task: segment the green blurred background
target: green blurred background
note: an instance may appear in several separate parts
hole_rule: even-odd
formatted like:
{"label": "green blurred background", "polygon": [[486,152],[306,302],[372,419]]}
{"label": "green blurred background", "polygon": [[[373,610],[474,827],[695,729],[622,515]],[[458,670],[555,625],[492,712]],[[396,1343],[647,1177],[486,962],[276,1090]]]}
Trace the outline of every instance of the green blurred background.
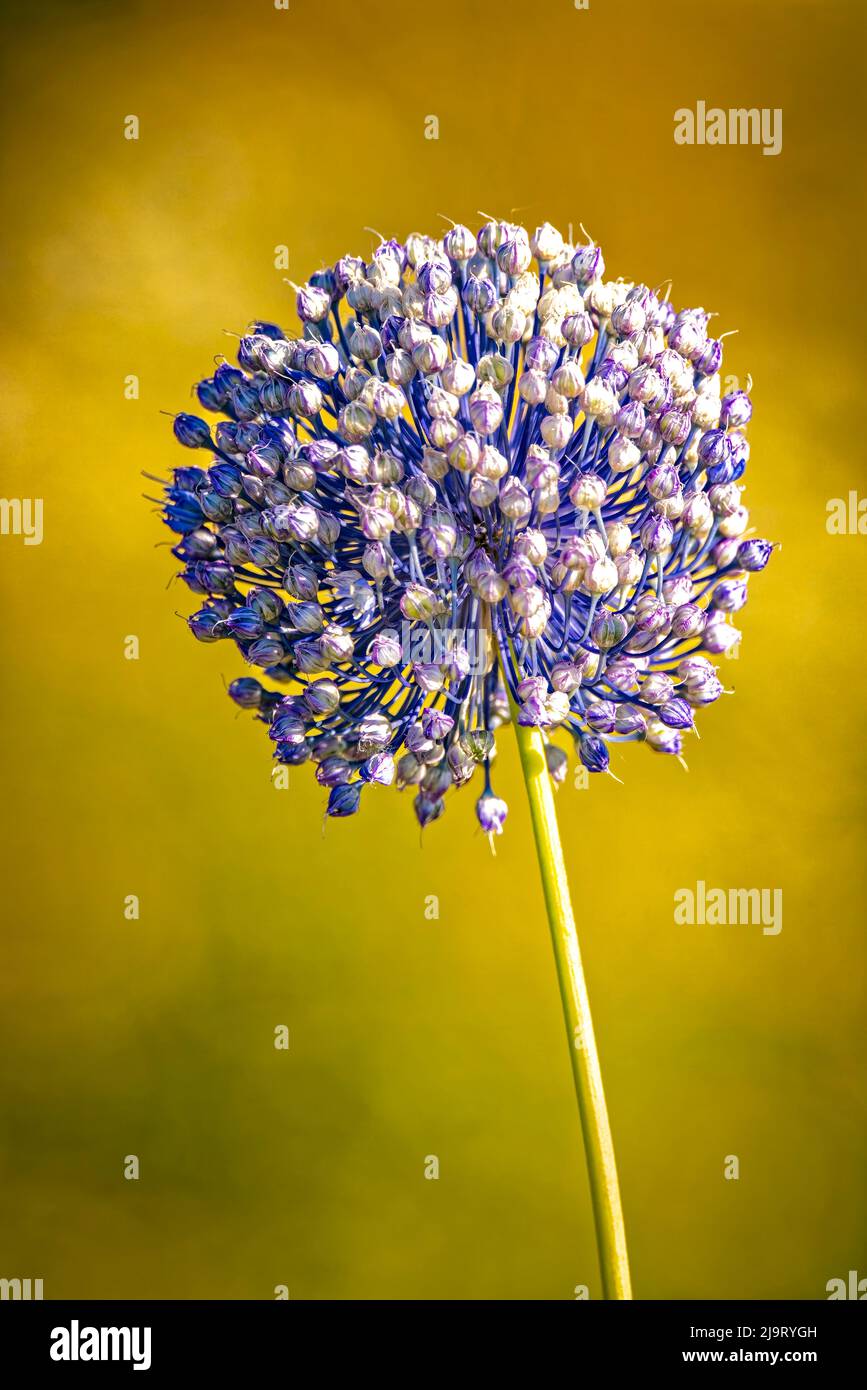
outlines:
{"label": "green blurred background", "polygon": [[[222,684],[243,671],[227,646],[200,647],[174,613],[190,611],[141,478],[181,461],[166,418],[254,315],[293,323],[273,248],[286,244],[292,279],[373,244],[365,225],[400,235],[486,214],[586,225],[603,245],[610,274],[657,283],[673,275],[675,302],[716,309],[728,339],[725,372],[755,379],[747,499],[759,532],[783,541],[746,610],[740,660],[721,663],[735,694],[704,715],[684,769],[639,747],[617,753],[611,778],[558,793],[618,1152],[636,1291],[640,1298],[824,1298],[827,1280],[867,1266],[865,1243],[864,597],[866,539],[826,534],[826,501],[867,487],[862,433],[865,211],[857,151],[864,134],[863,5],[802,0],[717,6],[601,0],[578,12],[569,0],[415,9],[306,0],[123,4],[5,5],[2,494],[45,498],[44,544],[3,536],[3,927],[0,962],[0,1277],[43,1277],[46,1297],[271,1298],[278,1283],[294,1298],[569,1299],[579,1283],[600,1294],[587,1186],[555,978],[516,755],[505,741],[495,785],[512,809],[496,860],[476,827],[469,789],[420,840],[408,794],[369,795],[363,816],[322,828],[323,795],[306,768],[275,791],[265,731],[233,710]],[[783,108],[783,149],[676,147],[672,112],[696,103]],[[672,894],[696,883],[783,888],[783,929],[675,926]],[[140,895],[140,921],[124,920],[126,895]],[[140,1180],[123,1179],[126,1154],[139,1155]],[[276,1025],[290,1027],[290,1051],[274,1050]],[[140,400],[124,399],[126,375],[140,377]],[[139,141],[123,139],[128,114],[140,118]],[[423,1178],[429,1154],[440,1158],[440,1181]],[[740,1157],[740,1180],[722,1176],[729,1154]],[[429,114],[440,119],[439,141],[423,138]],[[140,638],[140,660],[124,659],[129,634]]]}

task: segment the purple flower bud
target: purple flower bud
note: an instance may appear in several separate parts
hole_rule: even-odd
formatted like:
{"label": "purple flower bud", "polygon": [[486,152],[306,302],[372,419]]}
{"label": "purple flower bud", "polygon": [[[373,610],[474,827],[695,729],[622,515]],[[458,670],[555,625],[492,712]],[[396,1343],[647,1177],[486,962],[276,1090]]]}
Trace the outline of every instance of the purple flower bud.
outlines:
{"label": "purple flower bud", "polygon": [[264,667],[269,667],[281,661],[286,653],[283,644],[279,637],[269,635],[262,638],[251,645],[246,652],[247,658],[252,664]]}
{"label": "purple flower bud", "polygon": [[601,279],[604,274],[605,264],[600,247],[592,244],[579,247],[572,259],[571,263],[576,282],[580,285],[586,285],[596,280]]}
{"label": "purple flower bud", "polygon": [[673,616],[671,629],[672,635],[679,640],[683,640],[697,636],[703,631],[705,624],[705,612],[695,604],[685,604],[677,608]]}
{"label": "purple flower bud", "polygon": [[329,817],[345,817],[355,814],[359,808],[361,793],[361,782],[332,787],[329,796],[326,812]]}
{"label": "purple flower bud", "polygon": [[720,419],[721,425],[739,429],[749,423],[752,415],[752,401],[748,394],[741,389],[724,395],[721,402]]}
{"label": "purple flower bud", "polygon": [[707,339],[696,352],[692,353],[692,361],[697,372],[710,377],[719,370],[722,361],[723,351],[720,340]]}
{"label": "purple flower bud", "polygon": [[459,224],[452,227],[446,234],[443,240],[444,248],[448,257],[459,264],[467,261],[476,253],[477,247],[476,238],[470,229],[464,225]]}
{"label": "purple flower bud", "polygon": [[703,645],[706,650],[714,654],[722,654],[734,648],[740,640],[741,634],[738,630],[728,623],[720,613],[712,613],[711,618],[706,625],[703,638]]}
{"label": "purple flower bud", "polygon": [[646,728],[645,736],[647,744],[655,751],[679,757],[682,751],[682,736],[679,729],[669,727],[660,721],[651,721]]}
{"label": "purple flower bud", "polygon": [[619,410],[615,420],[615,427],[619,433],[630,439],[638,438],[642,433],[646,424],[646,413],[643,405],[637,400],[629,400]]}
{"label": "purple flower bud", "polygon": [[546,766],[553,781],[557,787],[564,782],[568,771],[568,757],[564,750],[549,742],[545,747]]}
{"label": "purple flower bud", "polygon": [[321,759],[315,773],[316,779],[321,785],[331,788],[347,784],[352,776],[354,765],[338,755],[328,755]]}
{"label": "purple flower bud", "polygon": [[664,411],[659,418],[658,426],[660,434],[666,443],[678,447],[685,443],[689,436],[691,428],[691,419],[688,411],[673,407]]}
{"label": "purple flower bud", "polygon": [[590,702],[584,712],[584,719],[589,727],[599,733],[612,733],[615,727],[616,708],[614,703],[606,700]]}
{"label": "purple flower bud", "polygon": [[296,308],[299,318],[305,322],[319,322],[327,316],[330,308],[330,295],[326,290],[314,285],[307,285],[299,288],[296,297]]}
{"label": "purple flower bud", "polygon": [[486,834],[501,834],[508,814],[508,806],[505,801],[497,797],[488,788],[476,802],[476,813],[479,823]]}
{"label": "purple flower bud", "polygon": [[617,708],[615,723],[615,730],[618,734],[628,737],[638,734],[643,736],[646,726],[646,720],[641,710],[631,705],[619,704]]}
{"label": "purple flower bud", "polygon": [[595,617],[591,630],[591,634],[598,647],[603,650],[608,650],[624,641],[630,630],[630,621],[624,614],[603,608]]}
{"label": "purple flower bud", "polygon": [[541,337],[533,337],[527,345],[525,351],[525,366],[528,371],[537,370],[546,374],[552,370],[556,364],[559,356],[558,350],[549,339]]}
{"label": "purple flower bud", "polygon": [[226,399],[226,395],[212,378],[206,378],[198,383],[196,387],[197,398],[204,409],[216,413],[222,409]]}
{"label": "purple flower bud", "polygon": [[628,381],[629,396],[652,411],[661,408],[670,393],[666,378],[652,366],[644,365],[632,372]]}
{"label": "purple flower bud", "polygon": [[652,513],[644,522],[640,529],[641,544],[649,554],[657,554],[671,547],[674,534],[673,524],[666,518],[656,513]]}
{"label": "purple flower bud", "polygon": [[226,625],[232,636],[244,640],[254,640],[262,635],[264,628],[264,624],[258,612],[253,607],[242,607],[235,610],[227,620]]}
{"label": "purple flower bud", "polygon": [[188,620],[188,626],[198,640],[204,642],[210,642],[218,640],[224,635],[223,628],[223,622],[218,613],[208,609],[203,609],[192,614]]}
{"label": "purple flower bud", "polygon": [[567,315],[563,321],[562,330],[563,336],[572,349],[580,349],[590,342],[594,335],[595,329],[592,319],[588,313],[578,313]]}
{"label": "purple flower bud", "polygon": [[173,428],[175,436],[182,445],[191,448],[213,448],[210,429],[204,420],[191,414],[181,413],[174,417]]}
{"label": "purple flower bud", "polygon": [[310,759],[310,749],[305,742],[287,744],[281,743],[275,746],[274,759],[283,764],[294,765],[301,765]]}
{"label": "purple flower bud", "polygon": [[744,580],[733,579],[720,582],[713,591],[712,604],[714,608],[727,612],[735,612],[743,608],[747,601],[748,596],[747,585]]}
{"label": "purple flower bud", "polygon": [[421,712],[421,724],[426,738],[437,741],[444,739],[454,726],[454,719],[443,711],[428,706]]}
{"label": "purple flower bud", "polygon": [[263,696],[265,692],[264,687],[254,678],[243,677],[235,680],[228,687],[229,696],[242,708],[251,709],[257,709],[261,706]]}
{"label": "purple flower bud", "polygon": [[603,738],[593,734],[589,735],[579,734],[577,744],[579,757],[582,764],[589,772],[604,772],[608,770],[610,760],[607,746]]}
{"label": "purple flower bud", "polygon": [[332,681],[324,679],[312,682],[307,686],[303,697],[306,707],[314,717],[333,714],[340,706],[340,691],[336,684]]}
{"label": "purple flower bud", "polygon": [[498,303],[498,296],[495,286],[489,278],[470,275],[467,279],[462,292],[463,301],[472,312],[478,316],[482,316],[488,312]]}
{"label": "purple flower bud", "polygon": [[419,825],[423,828],[437,819],[444,813],[445,805],[443,797],[439,796],[432,796],[421,791],[412,802]]}
{"label": "purple flower bud", "polygon": [[693,727],[694,721],[692,710],[688,702],[680,697],[675,697],[661,706],[659,712],[660,719],[667,727],[675,729],[688,729]]}
{"label": "purple flower bud", "polygon": [[623,365],[607,357],[600,365],[592,380],[606,384],[615,394],[620,394],[625,388],[629,379],[629,373]]}
{"label": "purple flower bud", "polygon": [[739,567],[751,572],[760,571],[765,568],[770,558],[773,548],[772,543],[767,540],[755,538],[743,542],[739,545],[736,556],[736,562]]}
{"label": "purple flower bud", "polygon": [[703,706],[715,702],[723,693],[723,685],[712,670],[708,673],[692,676],[686,683],[685,697],[692,706]]}
{"label": "purple flower bud", "polygon": [[269,736],[272,741],[289,744],[298,744],[304,742],[306,735],[306,725],[303,719],[299,718],[292,710],[278,707],[271,721],[269,728]]}
{"label": "purple flower bud", "polygon": [[707,432],[701,436],[698,445],[698,457],[703,464],[710,466],[716,466],[730,461],[732,448],[730,439],[726,431],[722,429],[714,429]]}
{"label": "purple flower bud", "polygon": [[687,358],[693,357],[707,340],[707,315],[697,310],[686,310],[677,314],[669,332],[669,346]]}
{"label": "purple flower bud", "polygon": [[680,488],[680,477],[677,467],[670,463],[661,463],[648,470],[645,480],[648,491],[655,500],[662,500],[674,496]]}
{"label": "purple flower bud", "polygon": [[642,331],[645,326],[647,317],[644,309],[639,302],[627,299],[624,303],[616,307],[611,316],[611,323],[617,334],[623,337],[629,338]]}
{"label": "purple flower bud", "polygon": [[393,755],[387,752],[380,752],[374,754],[363,763],[360,768],[361,777],[366,781],[388,786],[394,782],[395,776],[395,761]]}

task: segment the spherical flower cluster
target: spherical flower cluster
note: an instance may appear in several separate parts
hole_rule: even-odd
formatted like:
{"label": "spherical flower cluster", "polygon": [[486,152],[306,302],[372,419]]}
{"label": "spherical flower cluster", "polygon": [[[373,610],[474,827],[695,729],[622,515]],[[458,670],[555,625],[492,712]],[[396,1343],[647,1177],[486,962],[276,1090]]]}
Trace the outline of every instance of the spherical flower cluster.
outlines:
{"label": "spherical flower cluster", "polygon": [[224,361],[196,389],[203,411],[223,417],[213,426],[186,412],[174,418],[177,440],[208,455],[207,467],[178,467],[166,488],[165,521],[177,535],[183,580],[204,600],[188,623],[200,641],[231,640],[263,679],[243,676],[230,685],[231,698],[265,722],[280,764],[313,763],[333,817],[353,814],[368,783],[415,788],[415,812],[423,827],[443,813],[446,793],[481,773],[478,819],[487,833],[501,832],[508,808],[490,789],[495,730],[511,717],[544,730],[551,776],[562,782],[568,759],[550,735],[567,733],[589,772],[607,771],[611,742],[642,741],[655,751],[679,756],[696,711],[724,692],[714,660],[740,640],[731,618],[746,604],[748,576],[767,564],[772,544],[749,536],[741,484],[749,455],[750,398],[742,389],[720,395],[721,341],[708,335],[710,315],[700,308],[680,310],[645,285],[607,279],[599,245],[570,245],[550,223],[534,231],[491,219],[477,235],[456,224],[440,239],[417,234],[381,242],[368,261],[348,255],[297,290],[298,335],[260,321],[239,342],[237,368]]}

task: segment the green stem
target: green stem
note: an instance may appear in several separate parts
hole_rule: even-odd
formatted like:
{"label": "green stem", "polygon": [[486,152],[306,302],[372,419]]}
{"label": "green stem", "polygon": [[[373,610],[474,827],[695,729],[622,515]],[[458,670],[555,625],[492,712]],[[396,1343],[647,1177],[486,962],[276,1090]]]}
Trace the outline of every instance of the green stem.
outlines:
{"label": "green stem", "polygon": [[519,725],[514,707],[512,713],[528,797],[559,982],[586,1153],[604,1295],[606,1299],[632,1299],[625,1233],[614,1152],[588,997],[559,832],[551,780],[547,770],[543,740],[538,729]]}

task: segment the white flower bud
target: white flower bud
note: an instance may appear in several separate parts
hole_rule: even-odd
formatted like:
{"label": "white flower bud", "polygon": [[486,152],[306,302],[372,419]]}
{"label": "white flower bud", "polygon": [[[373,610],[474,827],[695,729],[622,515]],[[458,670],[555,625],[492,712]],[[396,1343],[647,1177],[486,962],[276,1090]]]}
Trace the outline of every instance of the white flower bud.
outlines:
{"label": "white flower bud", "polygon": [[584,389],[586,384],[584,375],[577,360],[572,359],[556,369],[551,378],[551,384],[554,390],[562,396],[569,400],[578,397]]}
{"label": "white flower bud", "polygon": [[719,398],[713,394],[700,392],[696,397],[692,410],[692,422],[699,430],[704,431],[718,427],[721,407]]}
{"label": "white flower bud", "polygon": [[628,551],[632,540],[632,534],[628,525],[620,520],[606,524],[606,531],[609,552],[613,558],[623,555]]}
{"label": "white flower bud", "polygon": [[548,262],[554,260],[564,249],[564,239],[557,229],[550,223],[546,222],[536,229],[530,240],[530,245],[533,253],[540,262]]}
{"label": "white flower bud", "polygon": [[619,585],[619,574],[616,562],[607,557],[597,560],[585,570],[583,581],[583,588],[592,595],[604,595]]}
{"label": "white flower bud", "polygon": [[621,435],[617,435],[612,441],[608,450],[608,463],[614,473],[624,473],[632,471],[641,461],[641,452],[634,442]]}
{"label": "white flower bud", "polygon": [[639,553],[633,549],[629,549],[621,555],[616,558],[615,563],[617,574],[617,581],[620,587],[628,589],[637,584],[643,572],[644,563]]}
{"label": "white flower bud", "polygon": [[738,506],[735,511],[726,516],[720,521],[718,529],[720,534],[726,538],[737,538],[743,535],[749,524],[749,511],[743,506]]}
{"label": "white flower bud", "polygon": [[531,405],[538,405],[544,401],[549,385],[548,379],[543,371],[536,369],[532,369],[523,373],[518,383],[518,393],[524,401]]}
{"label": "white flower bud", "polygon": [[713,512],[707,496],[704,492],[698,492],[689,497],[686,502],[683,513],[683,522],[687,529],[699,536],[708,532],[713,522]]}
{"label": "white flower bud", "polygon": [[554,450],[561,450],[567,445],[573,434],[573,423],[569,415],[548,415],[541,423],[541,434],[546,444]]}
{"label": "white flower bud", "polygon": [[476,467],[477,474],[489,480],[497,482],[507,475],[509,468],[508,461],[504,455],[492,445],[487,444],[482,447]]}
{"label": "white flower bud", "polygon": [[473,506],[480,509],[490,506],[496,501],[499,490],[498,481],[474,473],[470,478],[469,495],[470,502]]}
{"label": "white flower bud", "polygon": [[416,369],[410,354],[403,349],[397,348],[386,357],[385,366],[386,374],[391,382],[401,386],[407,385],[416,374]]}
{"label": "white flower bud", "polygon": [[605,429],[613,424],[619,408],[618,398],[610,387],[594,378],[586,386],[581,397],[582,407],[587,417],[598,421]]}
{"label": "white flower bud", "polygon": [[505,305],[500,309],[495,311],[491,318],[491,325],[492,335],[496,341],[515,343],[521,339],[527,326],[527,316],[516,306]]}
{"label": "white flower bud", "polygon": [[486,383],[492,386],[499,392],[506,388],[511,382],[514,376],[514,368],[507,358],[498,353],[488,353],[480,358],[477,367],[477,376],[480,383]]}
{"label": "white flower bud", "polygon": [[429,416],[434,419],[439,418],[452,418],[457,415],[459,408],[459,400],[447,390],[436,388],[430,392],[427,403]]}
{"label": "white flower bud", "polygon": [[617,363],[630,373],[636,369],[639,364],[639,354],[633,342],[628,339],[615,344],[607,353],[607,358]]}
{"label": "white flower bud", "polygon": [[569,489],[569,498],[577,508],[586,511],[594,511],[601,507],[605,499],[607,491],[607,486],[604,479],[594,474],[580,474],[572,483]]}
{"label": "white flower bud", "polygon": [[538,276],[531,271],[526,271],[515,279],[507,296],[507,303],[519,309],[526,315],[534,314],[540,294]]}
{"label": "white flower bud", "polygon": [[462,434],[461,426],[455,419],[446,417],[432,420],[429,432],[430,441],[436,450],[447,450]]}
{"label": "white flower bud", "polygon": [[475,385],[475,373],[473,367],[461,358],[455,357],[445,364],[441,376],[442,382],[445,389],[456,397],[462,397]]}
{"label": "white flower bud", "polygon": [[373,411],[358,402],[351,402],[340,410],[338,417],[338,427],[340,432],[349,443],[359,443],[369,436],[376,424],[376,417]]}
{"label": "white flower bud", "polygon": [[738,483],[732,482],[730,483],[713,485],[708,491],[707,496],[714,514],[721,518],[729,517],[739,509],[741,504],[740,499],[741,495]]}
{"label": "white flower bud", "polygon": [[517,537],[514,544],[514,552],[524,556],[535,566],[541,566],[547,557],[548,551],[548,545],[542,532],[535,528],[528,528]]}
{"label": "white flower bud", "polygon": [[525,487],[516,477],[510,476],[503,484],[500,492],[499,507],[502,514],[512,521],[519,522],[527,518],[531,512],[532,506],[531,500]]}
{"label": "white flower bud", "polygon": [[426,476],[434,481],[441,481],[446,475],[448,471],[448,461],[446,454],[436,449],[427,448],[424,452],[421,465],[422,469]]}

